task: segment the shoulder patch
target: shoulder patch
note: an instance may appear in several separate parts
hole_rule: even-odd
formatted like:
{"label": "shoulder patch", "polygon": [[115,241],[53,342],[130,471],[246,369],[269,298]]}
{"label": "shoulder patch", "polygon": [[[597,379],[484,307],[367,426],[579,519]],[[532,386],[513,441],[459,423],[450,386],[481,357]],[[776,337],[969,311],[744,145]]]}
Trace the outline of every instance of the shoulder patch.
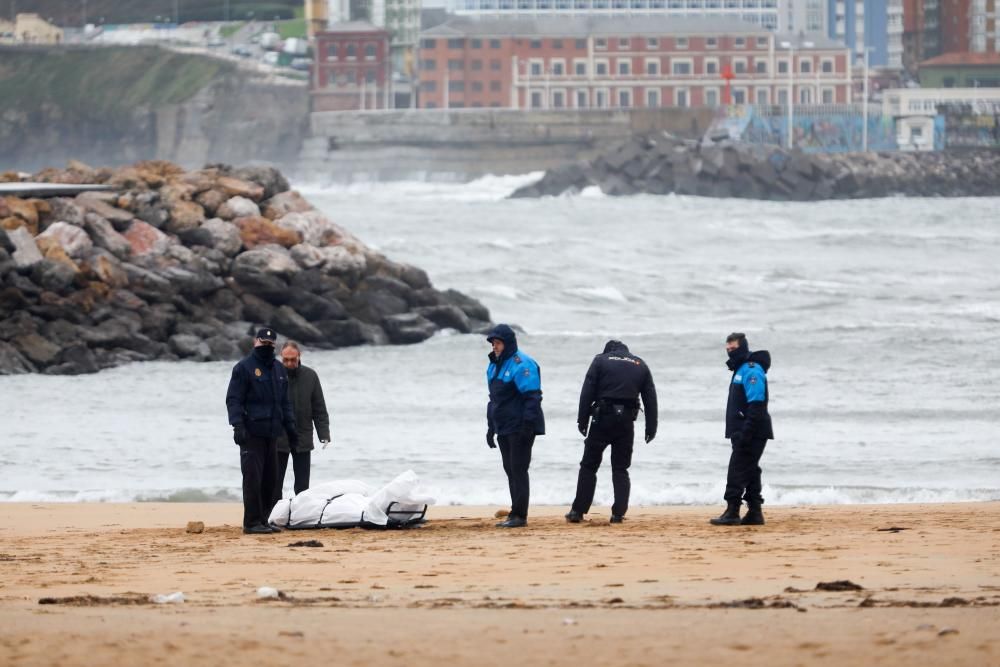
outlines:
{"label": "shoulder patch", "polygon": [[531,372],[530,369],[526,368],[523,370],[523,374],[525,377],[529,377],[531,376]]}
{"label": "shoulder patch", "polygon": [[517,363],[519,364],[522,363],[522,359],[521,358],[519,355],[514,355],[513,360]]}
{"label": "shoulder patch", "polygon": [[757,376],[755,375],[751,375],[749,378],[749,383],[752,384],[756,384],[757,382]]}

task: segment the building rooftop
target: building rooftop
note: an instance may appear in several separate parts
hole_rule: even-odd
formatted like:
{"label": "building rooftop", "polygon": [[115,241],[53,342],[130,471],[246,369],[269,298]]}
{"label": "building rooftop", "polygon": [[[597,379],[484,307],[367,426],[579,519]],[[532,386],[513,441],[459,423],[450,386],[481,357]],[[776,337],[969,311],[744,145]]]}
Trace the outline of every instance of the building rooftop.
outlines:
{"label": "building rooftop", "polygon": [[346,33],[369,32],[387,32],[384,28],[379,27],[365,21],[350,21],[346,22],[340,22],[329,25],[327,29],[321,32],[326,33]]}
{"label": "building rooftop", "polygon": [[1000,53],[983,53],[961,52],[948,53],[920,62],[918,67],[951,66],[991,66],[995,67],[1000,66]]}

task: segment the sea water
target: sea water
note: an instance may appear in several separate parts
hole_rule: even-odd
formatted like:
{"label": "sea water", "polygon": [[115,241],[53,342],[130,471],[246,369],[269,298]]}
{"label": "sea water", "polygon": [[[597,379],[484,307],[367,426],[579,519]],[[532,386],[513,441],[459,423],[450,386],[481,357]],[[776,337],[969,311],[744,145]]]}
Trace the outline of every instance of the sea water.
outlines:
{"label": "sea water", "polygon": [[[724,339],[732,331],[745,331],[752,348],[771,350],[770,392],[775,434],[762,459],[764,495],[769,504],[925,502],[1000,499],[1000,340],[1000,199],[888,199],[810,203],[779,203],[670,196],[605,197],[590,189],[574,196],[533,200],[505,199],[524,178],[488,178],[470,184],[376,183],[341,186],[302,185],[302,192],[331,218],[393,259],[423,267],[437,288],[457,288],[485,302],[495,320],[521,326],[520,346],[540,363],[548,434],[536,440],[531,468],[532,503],[565,505],[572,500],[583,443],[575,427],[579,389],[589,363],[610,337],[622,340],[651,366],[659,397],[659,432],[652,444],[643,443],[640,415],[632,471],[632,504],[719,504],[730,450],[723,424],[728,384]],[[239,456],[226,421],[224,398],[232,363],[153,362],[78,377],[0,376],[3,406],[0,500],[239,500]],[[509,500],[498,452],[485,446],[486,364],[489,347],[483,337],[445,332],[420,345],[303,352],[303,362],[319,372],[331,414],[333,444],[313,453],[312,480],[355,478],[379,485],[412,468],[440,503],[505,505]],[[599,473],[597,502],[612,500],[608,461]],[[291,494],[291,470],[284,487]]]}

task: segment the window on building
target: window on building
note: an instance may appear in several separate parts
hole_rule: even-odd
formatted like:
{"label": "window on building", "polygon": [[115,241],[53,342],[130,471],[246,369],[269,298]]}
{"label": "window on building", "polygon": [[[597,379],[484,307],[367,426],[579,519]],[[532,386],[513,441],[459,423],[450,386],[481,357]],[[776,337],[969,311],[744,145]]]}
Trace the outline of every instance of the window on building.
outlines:
{"label": "window on building", "polygon": [[543,67],[542,62],[538,61],[532,61],[530,64],[530,74],[533,76],[542,76]]}
{"label": "window on building", "polygon": [[660,61],[657,59],[648,59],[645,63],[645,71],[647,75],[658,75],[660,72]]}
{"label": "window on building", "polygon": [[604,38],[598,38],[594,40],[595,45],[595,49],[599,50],[603,50],[607,49],[607,40]]}
{"label": "window on building", "polygon": [[565,92],[563,91],[553,91],[552,96],[552,107],[559,109],[566,107]]}
{"label": "window on building", "polygon": [[337,60],[337,46],[334,44],[332,44],[327,47],[327,60]]}
{"label": "window on building", "polygon": [[578,50],[587,50],[587,39],[575,39],[575,48]]}
{"label": "window on building", "polygon": [[778,60],[777,65],[778,73],[783,74],[788,74],[788,60]]}
{"label": "window on building", "polygon": [[706,89],[704,95],[705,101],[705,105],[711,107],[718,106],[719,102],[719,91],[716,89]]}
{"label": "window on building", "polygon": [[630,40],[627,38],[619,38],[618,43],[618,49],[626,49],[630,48]]}
{"label": "window on building", "polygon": [[684,88],[679,88],[675,90],[675,105],[679,107],[686,107],[690,106],[690,95],[688,89]]}
{"label": "window on building", "polygon": [[583,90],[578,90],[576,93],[576,108],[588,108],[588,98],[587,91]]}
{"label": "window on building", "polygon": [[491,49],[500,49],[501,47],[501,40],[497,39],[491,39],[489,43]]}
{"label": "window on building", "polygon": [[659,49],[659,42],[658,38],[646,38],[646,48],[652,50]]}
{"label": "window on building", "polygon": [[706,48],[710,49],[714,49],[718,47],[718,39],[715,37],[708,37],[705,41]]}
{"label": "window on building", "polygon": [[800,89],[799,94],[799,104],[812,104],[812,90],[806,87]]}
{"label": "window on building", "polygon": [[347,59],[351,60],[356,59],[357,55],[357,48],[355,44],[349,43],[346,47],[346,53]]}
{"label": "window on building", "polygon": [[422,81],[420,87],[423,92],[436,92],[437,88],[437,82],[433,80]]}
{"label": "window on building", "polygon": [[464,61],[460,59],[448,59],[448,69],[452,71],[459,71],[464,69]]}
{"label": "window on building", "polygon": [[746,103],[746,90],[741,88],[737,88],[732,90],[732,98],[733,104],[741,105]]}
{"label": "window on building", "polygon": [[777,91],[777,101],[779,105],[784,106],[788,106],[788,93],[787,89],[783,87]]}
{"label": "window on building", "polygon": [[769,105],[769,90],[765,88],[758,88],[756,91],[756,104],[763,106]]}
{"label": "window on building", "polygon": [[734,48],[743,48],[746,46],[746,42],[745,38],[741,37],[734,38]]}
{"label": "window on building", "polygon": [[552,48],[555,49],[562,49],[563,47],[563,41],[560,39],[553,39],[552,42]]}
{"label": "window on building", "polygon": [[482,60],[475,59],[470,62],[470,69],[474,71],[481,71],[483,68],[483,64]]}
{"label": "window on building", "polygon": [[603,89],[595,91],[595,108],[608,108],[608,103],[609,95],[607,90]]}
{"label": "window on building", "polygon": [[759,59],[754,62],[755,72],[759,74],[767,74],[767,61]]}
{"label": "window on building", "polygon": [[672,73],[675,75],[688,75],[692,73],[692,66],[690,61],[680,61],[674,60],[672,63]]}
{"label": "window on building", "polygon": [[705,74],[719,74],[719,65],[717,60],[713,59],[705,60]]}
{"label": "window on building", "polygon": [[482,49],[482,40],[478,38],[474,38],[470,40],[470,48],[475,49]]}
{"label": "window on building", "polygon": [[632,94],[631,90],[618,90],[618,106],[621,108],[631,108],[632,104]]}
{"label": "window on building", "polygon": [[607,61],[595,61],[595,74],[602,76],[606,76],[608,73],[608,69],[609,69]]}
{"label": "window on building", "polygon": [[688,49],[689,41],[687,37],[678,37],[675,41],[675,45],[677,49],[682,50]]}
{"label": "window on building", "polygon": [[955,87],[956,79],[952,76],[947,76],[943,78],[943,84],[945,88],[951,88]]}
{"label": "window on building", "polygon": [[542,41],[537,39],[534,39],[530,40],[530,47],[533,49],[540,49],[542,46]]}
{"label": "window on building", "polygon": [[368,83],[374,83],[376,79],[376,70],[372,69],[367,69],[365,75],[365,81]]}
{"label": "window on building", "polygon": [[656,108],[660,106],[660,91],[657,89],[646,89],[646,108]]}
{"label": "window on building", "polygon": [[491,71],[499,71],[503,68],[500,60],[494,59],[490,61],[490,67]]}
{"label": "window on building", "polygon": [[629,75],[631,72],[631,60],[617,60],[617,73],[620,75]]}
{"label": "window on building", "polygon": [[543,93],[540,91],[532,91],[530,97],[530,104],[531,108],[542,108],[543,104]]}
{"label": "window on building", "polygon": [[364,48],[365,48],[365,56],[366,60],[374,60],[376,57],[376,53],[377,49],[375,44],[366,44]]}
{"label": "window on building", "polygon": [[565,76],[565,65],[563,61],[559,60],[553,60],[551,66],[551,72],[553,76]]}
{"label": "window on building", "polygon": [[420,68],[425,71],[432,71],[436,70],[436,60],[432,59],[425,59],[421,61]]}
{"label": "window on building", "polygon": [[426,49],[432,49],[436,48],[436,39],[425,39],[421,41],[421,48]]}
{"label": "window on building", "polygon": [[465,40],[461,38],[453,38],[447,40],[447,47],[450,49],[463,49]]}
{"label": "window on building", "polygon": [[498,92],[502,90],[502,85],[500,81],[489,81],[489,88],[491,92]]}
{"label": "window on building", "polygon": [[807,60],[801,60],[799,64],[799,71],[802,73],[810,73],[812,70],[812,64],[811,60],[805,59]]}
{"label": "window on building", "polygon": [[460,80],[456,81],[449,81],[448,86],[448,90],[451,92],[464,92],[465,88],[465,82]]}
{"label": "window on building", "polygon": [[824,88],[822,91],[822,104],[833,104],[835,101],[835,93],[834,89],[830,88]]}
{"label": "window on building", "polygon": [[472,81],[471,84],[471,92],[482,92],[484,88],[482,81]]}
{"label": "window on building", "polygon": [[747,71],[747,62],[743,59],[735,59],[733,62],[733,69],[734,73],[739,74],[745,74]]}
{"label": "window on building", "polygon": [[586,61],[578,60],[574,62],[574,74],[577,76],[586,76],[587,72],[587,65]]}
{"label": "window on building", "polygon": [[833,61],[828,59],[824,59],[821,64],[821,71],[824,73],[834,73],[834,65]]}
{"label": "window on building", "polygon": [[766,48],[768,45],[768,37],[756,37],[756,46],[759,48]]}

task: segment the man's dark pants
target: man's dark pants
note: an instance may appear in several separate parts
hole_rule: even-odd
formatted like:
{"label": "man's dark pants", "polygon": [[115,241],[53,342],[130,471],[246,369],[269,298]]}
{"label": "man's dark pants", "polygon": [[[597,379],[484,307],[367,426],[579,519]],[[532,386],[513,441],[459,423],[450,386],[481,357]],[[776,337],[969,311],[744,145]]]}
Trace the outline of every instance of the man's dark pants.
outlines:
{"label": "man's dark pants", "polygon": [[597,472],[602,462],[604,450],[610,445],[611,451],[612,478],[614,491],[613,515],[624,516],[628,508],[630,492],[630,479],[628,470],[631,463],[634,439],[634,424],[630,419],[611,423],[594,422],[585,441],[584,453],[580,465],[576,495],[571,509],[582,514],[589,512],[596,488]]}
{"label": "man's dark pants", "polygon": [[270,512],[274,505],[275,489],[277,482],[277,460],[276,439],[248,435],[246,444],[241,447],[241,468],[243,480],[244,528],[248,528],[258,524],[267,525]]}
{"label": "man's dark pants", "polygon": [[[291,452],[294,478],[294,491],[296,495],[309,488],[311,460],[311,450],[302,452]],[[278,474],[275,492],[277,496],[276,500],[280,500],[287,469],[289,453],[279,451],[277,455],[278,459]]]}
{"label": "man's dark pants", "polygon": [[533,444],[535,438],[534,433],[526,437],[518,433],[506,435],[500,435],[497,439],[503,463],[503,468],[507,476],[511,499],[511,517],[527,518],[530,492],[529,487],[529,469]]}
{"label": "man's dark pants", "polygon": [[763,499],[761,495],[762,490],[760,460],[767,443],[767,438],[751,438],[744,440],[732,439],[732,451],[728,469],[727,484],[724,496],[727,503],[740,503],[742,497],[749,504],[763,504]]}

